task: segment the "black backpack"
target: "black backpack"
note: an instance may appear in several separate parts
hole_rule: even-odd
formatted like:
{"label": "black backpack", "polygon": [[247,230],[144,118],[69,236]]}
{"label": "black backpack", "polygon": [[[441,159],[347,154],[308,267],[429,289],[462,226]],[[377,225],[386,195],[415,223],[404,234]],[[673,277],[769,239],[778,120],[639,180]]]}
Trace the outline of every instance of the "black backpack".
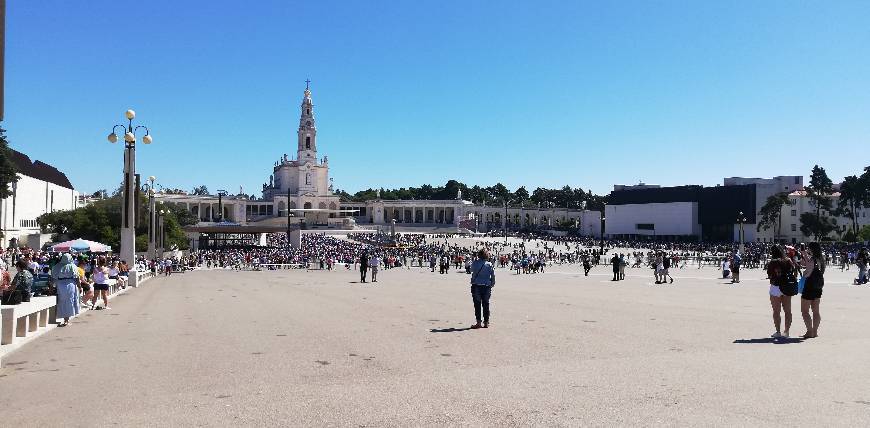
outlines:
{"label": "black backpack", "polygon": [[791,264],[782,263],[783,272],[781,271],[778,285],[782,294],[789,296],[793,296],[798,294],[798,281],[795,272],[795,270]]}

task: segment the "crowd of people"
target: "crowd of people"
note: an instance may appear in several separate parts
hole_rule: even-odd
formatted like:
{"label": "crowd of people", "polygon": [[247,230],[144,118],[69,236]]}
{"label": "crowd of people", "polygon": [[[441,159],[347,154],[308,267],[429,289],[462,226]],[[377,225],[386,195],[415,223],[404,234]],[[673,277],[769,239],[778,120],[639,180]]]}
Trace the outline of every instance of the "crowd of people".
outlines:
{"label": "crowd of people", "polygon": [[[821,296],[825,266],[834,265],[845,271],[854,266],[858,272],[853,284],[868,284],[868,250],[858,245],[813,243],[808,247],[797,247],[766,243],[747,243],[741,250],[731,243],[705,243],[602,240],[596,238],[523,233],[513,234],[510,240],[490,239],[451,241],[454,235],[350,233],[345,238],[313,233],[303,234],[299,248],[288,245],[286,233],[273,233],[266,236],[266,246],[207,249],[182,253],[156,260],[136,259],[132,265],[109,255],[91,254],[60,254],[23,248],[0,252],[0,288],[3,304],[14,304],[27,301],[34,295],[55,293],[58,297],[58,315],[66,320],[63,325],[84,306],[92,309],[109,308],[108,282],[115,279],[123,289],[131,270],[151,271],[155,274],[171,275],[175,271],[200,268],[220,268],[262,270],[289,268],[334,270],[337,266],[360,271],[360,283],[377,282],[379,270],[417,267],[447,275],[452,269],[472,275],[472,282],[480,280],[476,271],[482,253],[489,267],[506,269],[516,275],[530,275],[544,272],[552,264],[580,265],[587,277],[594,266],[610,263],[614,281],[624,281],[627,269],[651,269],[654,284],[674,284],[672,270],[708,266],[721,267],[721,277],[739,285],[741,269],[765,269],[770,283],[770,297],[777,338],[788,336],[791,323],[790,296],[803,292],[802,315],[808,323],[804,338],[818,335],[818,300]],[[478,290],[475,302],[479,326],[488,326],[488,307],[483,307],[484,294]],[[785,313],[785,328],[781,328],[781,313]]]}

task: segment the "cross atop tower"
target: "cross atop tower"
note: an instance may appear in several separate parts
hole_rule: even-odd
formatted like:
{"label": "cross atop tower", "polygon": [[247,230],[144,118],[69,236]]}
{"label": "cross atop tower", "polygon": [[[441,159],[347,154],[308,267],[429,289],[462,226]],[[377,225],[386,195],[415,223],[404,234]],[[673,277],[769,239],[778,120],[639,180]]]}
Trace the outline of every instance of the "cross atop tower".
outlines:
{"label": "cross atop tower", "polygon": [[309,89],[310,79],[306,79],[306,90],[308,90]]}

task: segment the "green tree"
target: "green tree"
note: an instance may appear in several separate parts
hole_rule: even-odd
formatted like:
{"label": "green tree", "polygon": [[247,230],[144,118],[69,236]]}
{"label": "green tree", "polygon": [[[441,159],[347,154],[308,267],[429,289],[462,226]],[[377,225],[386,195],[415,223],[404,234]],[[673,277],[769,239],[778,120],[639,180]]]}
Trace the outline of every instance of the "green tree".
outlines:
{"label": "green tree", "polygon": [[805,211],[800,217],[801,224],[800,229],[803,234],[808,237],[813,236],[816,240],[820,240],[832,232],[838,229],[835,220],[827,216],[822,217]]}
{"label": "green tree", "polygon": [[788,192],[781,192],[767,198],[766,202],[760,210],[761,217],[757,225],[757,231],[766,230],[775,225],[777,226],[776,236],[781,236],[782,218],[782,208],[789,203]]}
{"label": "green tree", "polygon": [[204,185],[200,185],[202,186],[194,187],[192,190],[191,194],[201,196],[209,195],[210,194],[208,188]]}
{"label": "green tree", "polygon": [[530,194],[529,193],[524,186],[520,186],[514,193],[514,197],[516,201],[522,203],[530,198]]}
{"label": "green tree", "polygon": [[503,184],[499,182],[489,188],[489,193],[493,195],[497,199],[501,201],[506,201],[509,203],[512,199],[512,194]]}
{"label": "green tree", "polygon": [[857,214],[860,209],[870,205],[870,195],[868,195],[867,181],[854,175],[845,177],[843,182],[840,187],[840,195],[838,201],[837,213],[849,217],[852,221],[852,229],[853,234],[857,234],[858,228]]}
{"label": "green tree", "polygon": [[[119,249],[120,243],[121,196],[114,196],[74,210],[58,211],[41,215],[37,219],[44,233],[51,233],[53,241],[62,241],[80,238],[100,242],[111,246],[115,249]],[[169,213],[165,217],[167,245],[171,244],[180,249],[187,249],[188,242],[176,216],[186,209],[167,203]],[[137,251],[147,251],[147,229],[148,201],[144,196],[139,199],[140,207],[140,217],[135,230]],[[186,217],[187,222],[192,221]]]}
{"label": "green tree", "polygon": [[[822,219],[822,210],[831,210],[832,206],[830,196],[833,192],[833,181],[828,177],[824,168],[814,165],[810,178],[810,184],[805,189],[812,205],[816,207],[816,220],[807,224],[807,225],[820,228],[813,235],[817,241],[828,233],[820,233],[825,229],[824,225],[831,223]],[[804,228],[803,223],[803,216],[801,216],[802,222],[802,232]],[[805,233],[806,237],[812,235]]]}
{"label": "green tree", "polygon": [[864,225],[860,230],[858,233],[858,239],[865,242],[870,241],[870,225]]}
{"label": "green tree", "polygon": [[10,188],[10,184],[17,182],[19,178],[17,172],[14,162],[12,160],[12,150],[9,148],[4,129],[0,127],[0,199],[4,199],[12,196],[12,192]]}

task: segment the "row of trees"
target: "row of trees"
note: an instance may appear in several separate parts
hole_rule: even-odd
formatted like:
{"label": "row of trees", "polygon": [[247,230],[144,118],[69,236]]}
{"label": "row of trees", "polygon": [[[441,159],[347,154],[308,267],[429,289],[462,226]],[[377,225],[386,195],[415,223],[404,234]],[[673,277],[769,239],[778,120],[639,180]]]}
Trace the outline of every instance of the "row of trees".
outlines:
{"label": "row of trees", "polygon": [[[54,242],[80,238],[100,242],[116,248],[120,247],[120,237],[122,202],[120,195],[115,195],[74,210],[52,212],[41,215],[37,219],[43,233],[50,233]],[[166,248],[188,249],[188,241],[182,229],[183,226],[196,224],[198,219],[183,207],[167,203],[159,208],[169,212],[164,215],[165,237]],[[146,251],[148,242],[148,199],[143,196],[139,201],[136,231],[136,251]]]}
{"label": "row of trees", "polygon": [[[449,180],[445,185],[436,187],[428,184],[417,187],[390,189],[380,189],[380,198],[386,200],[446,200],[455,198],[461,190],[463,199],[482,204],[501,205],[506,202],[511,205],[578,208],[585,207],[591,210],[603,210],[607,196],[596,195],[579,187],[573,188],[567,185],[560,188],[551,189],[538,187],[530,193],[524,185],[512,192],[501,183],[484,187],[477,185],[469,186],[456,180]],[[340,190],[335,191],[344,201],[360,202],[378,198],[378,190],[369,188],[353,194]]]}
{"label": "row of trees", "polygon": [[[843,240],[853,242],[859,240],[870,240],[870,225],[859,229],[858,219],[859,211],[870,207],[870,167],[865,168],[861,175],[852,175],[845,177],[839,188],[839,196],[835,207],[833,195],[835,188],[833,181],[829,178],[824,168],[817,165],[812,168],[809,185],[805,186],[806,195],[815,211],[802,213],[800,217],[800,230],[806,236],[818,240],[826,238],[833,232],[840,230],[835,217],[847,217],[851,224],[842,236]],[[788,193],[782,192],[769,197],[760,211],[760,219],[757,225],[759,231],[776,227],[777,235],[782,234],[782,208],[789,204]]]}

